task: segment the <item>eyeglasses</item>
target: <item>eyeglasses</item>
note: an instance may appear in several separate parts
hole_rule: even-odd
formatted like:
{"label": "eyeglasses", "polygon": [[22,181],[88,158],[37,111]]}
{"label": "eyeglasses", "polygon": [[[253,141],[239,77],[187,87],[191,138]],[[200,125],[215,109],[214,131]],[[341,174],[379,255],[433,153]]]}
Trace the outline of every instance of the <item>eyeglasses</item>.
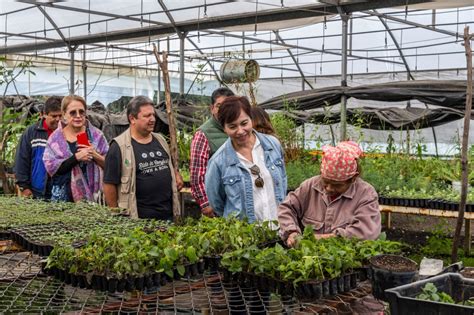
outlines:
{"label": "eyeglasses", "polygon": [[78,114],[80,117],[84,117],[86,113],[84,109],[83,111],[82,109],[80,110],[71,110],[68,114],[73,117],[76,117]]}
{"label": "eyeglasses", "polygon": [[253,165],[253,166],[249,168],[251,172],[252,175],[256,175],[257,177],[255,180],[255,186],[258,188],[263,188],[264,186],[264,181],[260,174],[260,170],[258,166],[257,165]]}

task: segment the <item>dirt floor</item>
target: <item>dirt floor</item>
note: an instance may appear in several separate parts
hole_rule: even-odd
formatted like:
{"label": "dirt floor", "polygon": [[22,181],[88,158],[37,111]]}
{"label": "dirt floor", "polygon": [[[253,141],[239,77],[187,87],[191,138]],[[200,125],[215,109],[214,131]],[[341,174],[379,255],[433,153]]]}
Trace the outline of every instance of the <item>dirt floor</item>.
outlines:
{"label": "dirt floor", "polygon": [[[442,218],[427,216],[421,216],[392,213],[392,225],[391,229],[383,228],[389,239],[401,240],[409,244],[417,244],[421,246],[425,245],[428,238],[432,233],[441,232],[446,235],[454,236],[454,233],[456,225],[456,218]],[[461,231],[461,245],[464,241],[464,225]]]}
{"label": "dirt floor", "polygon": [[[392,227],[396,229],[402,229],[412,231],[426,232],[443,231],[453,235],[456,225],[456,218],[442,218],[427,216],[410,215],[394,213],[392,215]],[[462,229],[462,233],[464,233],[464,229]]]}

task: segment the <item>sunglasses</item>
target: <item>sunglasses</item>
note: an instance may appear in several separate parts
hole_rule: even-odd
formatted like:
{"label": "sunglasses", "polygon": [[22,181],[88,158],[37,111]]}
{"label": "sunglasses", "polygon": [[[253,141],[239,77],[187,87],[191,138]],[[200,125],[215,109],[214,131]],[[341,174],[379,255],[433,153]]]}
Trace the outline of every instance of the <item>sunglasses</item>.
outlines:
{"label": "sunglasses", "polygon": [[82,109],[80,110],[73,110],[68,113],[70,116],[75,117],[78,115],[81,117],[84,117],[86,113],[84,109],[83,111]]}
{"label": "sunglasses", "polygon": [[260,170],[258,166],[257,165],[253,165],[253,166],[249,168],[251,172],[252,175],[256,175],[257,177],[255,180],[255,186],[258,188],[263,188],[264,186],[264,181],[260,174]]}

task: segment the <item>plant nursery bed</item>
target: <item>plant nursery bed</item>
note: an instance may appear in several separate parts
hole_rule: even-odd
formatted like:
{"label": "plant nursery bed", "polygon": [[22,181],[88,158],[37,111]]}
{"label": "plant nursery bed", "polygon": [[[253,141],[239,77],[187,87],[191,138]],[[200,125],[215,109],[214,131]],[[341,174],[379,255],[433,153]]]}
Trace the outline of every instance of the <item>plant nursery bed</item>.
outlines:
{"label": "plant nursery bed", "polygon": [[474,307],[465,305],[445,303],[419,299],[417,298],[421,293],[426,284],[431,283],[436,287],[439,292],[443,292],[451,296],[456,303],[468,300],[474,296],[474,279],[465,278],[459,274],[455,273],[447,273],[431,278],[415,282],[384,291],[390,304],[390,314],[395,315],[402,315],[435,314],[440,315],[457,314],[462,315],[467,314],[471,315],[474,314]]}
{"label": "plant nursery bed", "polygon": [[[222,255],[213,255],[209,256],[205,256],[203,257],[205,265],[205,269],[215,271],[220,270],[221,266]],[[272,240],[258,245],[258,248],[266,248],[273,247],[277,244],[279,244],[284,247],[286,247],[286,245],[282,240],[278,239],[274,240]]]}
{"label": "plant nursery bed", "polygon": [[[457,211],[458,209],[459,203],[440,199],[425,199],[421,198],[419,199],[399,198],[380,196],[379,199],[379,204],[389,206],[413,207],[418,208],[425,208],[438,210]],[[466,204],[466,212],[474,212],[474,204]]]}
{"label": "plant nursery bed", "polygon": [[220,264],[222,257],[221,255],[214,255],[212,256],[204,256],[204,259],[205,269],[216,271],[220,269]]}
{"label": "plant nursery bed", "polygon": [[240,286],[245,287],[254,287],[263,292],[268,292],[277,293],[283,295],[294,296],[301,300],[317,300],[323,298],[328,297],[347,292],[357,287],[358,276],[358,272],[352,272],[332,279],[318,280],[311,280],[299,283],[295,285],[291,282],[284,281],[277,279],[268,276],[245,272],[236,273],[232,273],[228,270],[224,270],[224,277],[225,281],[234,282],[239,283]]}
{"label": "plant nursery bed", "polygon": [[125,276],[121,278],[109,277],[103,275],[91,274],[93,275],[79,274],[73,274],[55,267],[46,269],[43,267],[43,271],[47,274],[74,287],[86,288],[101,291],[107,291],[111,293],[117,292],[130,292],[136,290],[142,291],[146,289],[151,289],[182,278],[192,278],[203,273],[205,269],[205,265],[204,261],[198,261],[197,263],[185,265],[185,270],[182,276],[175,267],[173,277],[171,277],[164,273],[157,273],[147,274],[140,276]]}
{"label": "plant nursery bed", "polygon": [[7,240],[11,239],[11,235],[10,231],[0,231],[0,240]]}
{"label": "plant nursery bed", "polygon": [[38,242],[35,241],[30,239],[24,232],[20,230],[12,229],[11,232],[11,239],[20,245],[25,249],[29,251],[32,251],[33,253],[44,257],[49,255],[53,249],[53,246],[50,244],[46,244]]}

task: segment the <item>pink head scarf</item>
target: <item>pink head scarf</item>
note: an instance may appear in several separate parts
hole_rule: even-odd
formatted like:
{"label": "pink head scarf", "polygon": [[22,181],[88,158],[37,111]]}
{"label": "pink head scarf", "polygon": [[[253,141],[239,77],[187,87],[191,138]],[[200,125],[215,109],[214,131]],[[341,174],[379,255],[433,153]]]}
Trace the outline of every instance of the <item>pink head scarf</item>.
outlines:
{"label": "pink head scarf", "polygon": [[324,153],[321,165],[321,176],[327,179],[337,181],[345,181],[353,177],[357,174],[357,160],[363,153],[358,144],[352,141],[345,141],[340,143],[334,147],[327,145],[322,148]]}

